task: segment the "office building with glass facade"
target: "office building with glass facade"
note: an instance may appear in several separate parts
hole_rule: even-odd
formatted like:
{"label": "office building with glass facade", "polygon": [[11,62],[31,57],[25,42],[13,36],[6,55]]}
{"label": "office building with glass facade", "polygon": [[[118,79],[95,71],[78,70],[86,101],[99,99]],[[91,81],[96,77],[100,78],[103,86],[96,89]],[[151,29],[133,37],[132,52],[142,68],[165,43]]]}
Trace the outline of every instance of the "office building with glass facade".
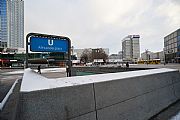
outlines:
{"label": "office building with glass facade", "polygon": [[7,30],[8,32],[7,17],[7,1],[5,0],[0,0],[0,47],[7,47],[8,34]]}
{"label": "office building with glass facade", "polygon": [[24,1],[20,0],[0,0],[0,47],[7,48],[5,47],[12,48],[24,48]]}
{"label": "office building with glass facade", "polygon": [[180,29],[177,30],[168,35],[164,37],[164,46],[165,60],[166,62],[175,63],[180,63]]}

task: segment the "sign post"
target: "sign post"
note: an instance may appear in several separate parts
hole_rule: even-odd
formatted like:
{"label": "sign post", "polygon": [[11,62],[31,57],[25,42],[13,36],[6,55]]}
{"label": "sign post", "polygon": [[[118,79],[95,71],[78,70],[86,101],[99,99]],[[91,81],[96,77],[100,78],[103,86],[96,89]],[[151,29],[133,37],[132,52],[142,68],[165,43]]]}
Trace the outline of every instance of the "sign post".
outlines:
{"label": "sign post", "polygon": [[26,68],[28,68],[28,47],[30,44],[30,51],[37,52],[62,52],[68,54],[68,68],[69,68],[67,72],[68,72],[68,75],[70,78],[71,74],[71,66],[72,68],[71,63],[71,42],[69,38],[68,37],[60,36],[51,35],[35,33],[29,33],[26,37],[26,61],[25,65],[26,63]]}

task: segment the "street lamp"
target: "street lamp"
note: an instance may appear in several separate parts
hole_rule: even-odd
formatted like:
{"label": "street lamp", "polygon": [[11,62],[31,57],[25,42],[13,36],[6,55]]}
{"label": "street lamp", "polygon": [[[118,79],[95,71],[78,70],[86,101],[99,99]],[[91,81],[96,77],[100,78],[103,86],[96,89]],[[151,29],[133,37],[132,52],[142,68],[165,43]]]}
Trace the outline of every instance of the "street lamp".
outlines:
{"label": "street lamp", "polygon": [[148,49],[145,49],[146,57],[146,64],[148,64]]}

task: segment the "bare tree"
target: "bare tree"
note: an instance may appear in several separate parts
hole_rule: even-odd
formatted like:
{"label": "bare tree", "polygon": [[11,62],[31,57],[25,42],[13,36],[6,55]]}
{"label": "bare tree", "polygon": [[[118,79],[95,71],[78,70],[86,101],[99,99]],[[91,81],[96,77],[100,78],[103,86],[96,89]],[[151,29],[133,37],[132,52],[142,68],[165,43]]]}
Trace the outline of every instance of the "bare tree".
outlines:
{"label": "bare tree", "polygon": [[92,55],[92,51],[88,49],[85,49],[82,54],[81,57],[80,61],[84,63],[91,62]]}
{"label": "bare tree", "polygon": [[97,48],[99,49],[91,49],[93,50],[89,49],[85,49],[82,54],[81,57],[81,61],[85,63],[89,62],[93,62],[95,58],[96,59],[103,59],[104,63],[108,58],[108,56],[102,48]]}

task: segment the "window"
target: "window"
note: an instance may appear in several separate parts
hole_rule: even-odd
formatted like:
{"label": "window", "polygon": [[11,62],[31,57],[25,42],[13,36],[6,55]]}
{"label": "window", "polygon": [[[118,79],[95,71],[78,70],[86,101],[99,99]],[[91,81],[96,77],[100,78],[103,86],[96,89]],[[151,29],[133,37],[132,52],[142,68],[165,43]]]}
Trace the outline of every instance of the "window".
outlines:
{"label": "window", "polygon": [[177,37],[175,37],[174,40],[174,42],[177,42]]}
{"label": "window", "polygon": [[175,48],[174,51],[177,52],[177,48]]}
{"label": "window", "polygon": [[174,47],[177,47],[177,43],[174,43]]}
{"label": "window", "polygon": [[180,41],[180,36],[178,36],[178,41]]}
{"label": "window", "polygon": [[171,49],[171,45],[170,44],[168,48]]}
{"label": "window", "polygon": [[177,32],[178,31],[174,32],[174,37],[177,37]]}
{"label": "window", "polygon": [[180,36],[180,28],[178,31],[178,35]]}
{"label": "window", "polygon": [[177,45],[180,46],[180,41],[178,41]]}
{"label": "window", "polygon": [[171,45],[173,43],[173,39],[171,39],[170,42]]}

